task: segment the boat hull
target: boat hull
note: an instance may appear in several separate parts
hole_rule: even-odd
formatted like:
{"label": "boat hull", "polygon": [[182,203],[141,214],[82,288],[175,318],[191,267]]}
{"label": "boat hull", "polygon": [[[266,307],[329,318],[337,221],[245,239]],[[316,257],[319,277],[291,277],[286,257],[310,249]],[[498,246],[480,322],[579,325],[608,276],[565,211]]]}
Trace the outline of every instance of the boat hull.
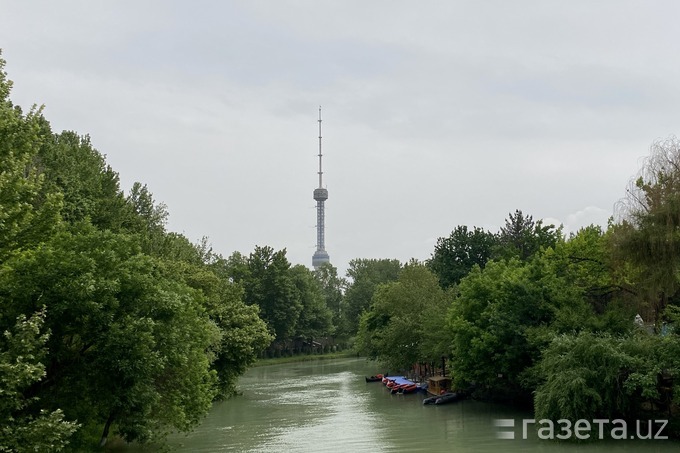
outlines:
{"label": "boat hull", "polygon": [[447,404],[459,401],[462,399],[462,395],[459,393],[448,393],[441,396],[435,400],[434,404],[436,405],[440,405]]}

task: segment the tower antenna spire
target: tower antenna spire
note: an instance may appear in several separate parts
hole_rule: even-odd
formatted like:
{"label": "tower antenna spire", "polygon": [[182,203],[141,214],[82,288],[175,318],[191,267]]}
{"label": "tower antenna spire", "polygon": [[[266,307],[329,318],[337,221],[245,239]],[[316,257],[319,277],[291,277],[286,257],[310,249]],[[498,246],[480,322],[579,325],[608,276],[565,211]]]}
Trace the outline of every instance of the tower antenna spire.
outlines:
{"label": "tower antenna spire", "polygon": [[322,183],[322,177],[323,173],[322,168],[322,123],[321,110],[321,106],[319,106],[319,117],[318,121],[319,125],[319,155],[318,153],[319,161],[319,169],[318,173],[319,179],[319,188],[323,188]]}
{"label": "tower antenna spire", "polygon": [[323,182],[322,178],[323,174],[322,165],[322,128],[321,106],[319,106],[319,116],[318,120],[319,126],[319,151],[318,155],[319,161],[319,168],[318,172],[319,184],[318,188],[314,190],[314,198],[317,202],[317,240],[316,251],[313,256],[312,261],[312,266],[316,269],[321,265],[330,261],[329,256],[325,249],[325,202],[328,198],[328,190],[323,187]]}

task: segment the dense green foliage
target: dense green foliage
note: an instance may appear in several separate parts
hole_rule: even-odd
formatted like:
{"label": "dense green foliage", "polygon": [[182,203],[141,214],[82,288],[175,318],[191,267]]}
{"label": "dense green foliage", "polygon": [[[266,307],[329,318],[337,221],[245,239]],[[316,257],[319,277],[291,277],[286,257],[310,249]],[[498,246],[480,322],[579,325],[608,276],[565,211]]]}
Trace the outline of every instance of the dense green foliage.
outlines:
{"label": "dense green foliage", "polygon": [[[475,397],[534,405],[537,418],[578,420],[598,418],[652,418],[660,412],[675,412],[680,401],[680,338],[674,332],[660,337],[661,330],[676,324],[680,310],[676,305],[678,282],[675,223],[667,217],[680,218],[680,204],[674,202],[678,193],[668,188],[673,177],[655,171],[654,184],[635,183],[648,201],[619,224],[611,223],[606,231],[592,225],[564,238],[559,227],[547,226],[516,210],[497,234],[458,226],[448,238],[440,238],[427,265],[436,275],[442,293],[433,292],[424,275],[414,280],[414,269],[407,265],[396,282],[378,286],[362,316],[356,344],[362,352],[385,363],[406,370],[416,363],[435,359],[437,354],[447,355],[456,387],[470,389]],[[663,156],[680,164],[680,151],[672,140],[673,148]],[[642,314],[647,321],[657,320],[656,327],[636,326],[636,314]],[[427,306],[438,307],[436,312],[446,312],[446,325],[436,313],[425,314]],[[679,423],[673,418],[670,429],[677,435]],[[666,171],[680,172],[680,165],[667,165]],[[440,338],[443,343],[430,342],[434,338]]]}
{"label": "dense green foliage", "polygon": [[[680,363],[677,339],[652,336],[642,332],[624,336],[613,336],[607,333],[596,334],[584,331],[576,335],[557,335],[544,352],[538,370],[544,379],[536,390],[535,399],[536,417],[554,419],[566,418],[571,420],[601,418],[613,419],[630,416],[638,411],[634,404],[637,397],[652,401],[667,399],[669,395],[661,395],[658,380],[663,370],[677,370]],[[674,383],[674,394],[678,395],[679,383]]]}
{"label": "dense green foliage", "polygon": [[134,238],[96,229],[87,223],[76,231],[65,231],[58,234],[47,244],[5,262],[6,270],[0,279],[1,295],[5,301],[4,312],[11,316],[36,311],[42,303],[48,310],[45,323],[52,333],[47,345],[50,353],[46,359],[47,381],[40,388],[44,400],[60,408],[72,419],[116,421],[119,432],[129,439],[148,439],[154,423],[169,424],[179,429],[186,429],[197,422],[207,410],[214,396],[215,373],[210,369],[211,357],[207,352],[216,349],[221,333],[205,313],[200,294],[177,281],[161,261],[140,253]]}
{"label": "dense green foliage", "polygon": [[631,277],[631,282],[639,293],[643,293],[650,302],[648,316],[653,316],[657,322],[666,305],[675,301],[680,293],[680,237],[679,233],[680,223],[680,141],[673,136],[665,140],[656,141],[651,148],[651,152],[637,178],[632,181],[620,206],[620,224],[616,225],[612,249],[619,259],[629,261],[634,268]]}
{"label": "dense green foliage", "polygon": [[359,325],[359,321],[364,311],[369,309],[373,295],[380,284],[396,281],[401,270],[401,264],[398,260],[354,259],[349,264],[347,275],[351,282],[346,289],[343,304],[344,329],[347,334],[352,335],[356,333]]}
{"label": "dense green foliage", "polygon": [[534,364],[539,357],[543,339],[541,328],[556,321],[561,309],[568,308],[577,312],[572,316],[564,316],[562,322],[566,324],[563,328],[568,330],[578,327],[577,321],[580,317],[578,300],[563,281],[546,270],[544,263],[537,260],[528,265],[514,259],[509,261],[490,262],[483,271],[476,267],[460,284],[459,295],[451,309],[450,327],[453,333],[452,367],[457,371],[455,376],[459,384],[475,382],[480,388],[496,393],[520,392],[523,371]]}
{"label": "dense green foliage", "polygon": [[[592,228],[572,243],[576,246],[566,256],[579,258],[581,268],[572,283],[585,289],[586,298],[599,313],[601,322],[591,322],[592,330],[555,335],[543,351],[542,358],[532,372],[538,383],[535,390],[535,408],[537,417],[578,419],[583,418],[651,418],[660,413],[666,418],[676,413],[680,402],[680,338],[677,334],[680,310],[677,305],[680,283],[677,227],[680,223],[680,146],[673,136],[667,140],[655,142],[650,155],[637,178],[633,180],[619,208],[620,223],[611,223],[606,234],[599,234]],[[639,320],[634,329],[630,322],[636,312],[651,323],[644,327]],[[673,415],[670,432],[676,436],[680,433],[680,420]]]}
{"label": "dense green foliage", "polygon": [[302,307],[300,314],[295,327],[295,337],[301,338],[311,341],[316,338],[329,335],[333,333],[332,317],[333,315],[327,304],[321,283],[316,277],[314,273],[309,271],[307,267],[300,265],[296,265],[291,270],[294,285],[295,285],[297,295]]}
{"label": "dense green foliage", "polygon": [[344,280],[338,276],[337,269],[329,263],[324,263],[318,268],[314,270],[314,275],[321,286],[322,294],[326,302],[326,306],[330,312],[332,317],[331,321],[335,335],[342,334],[343,292],[343,287],[347,284]]}
{"label": "dense green foliage", "polygon": [[13,329],[5,331],[4,336],[0,341],[0,417],[4,424],[0,428],[0,452],[61,451],[67,446],[70,435],[78,428],[78,424],[65,421],[63,413],[59,408],[51,412],[42,410],[34,414],[21,413],[30,405],[36,401],[26,395],[27,388],[45,378],[45,366],[41,363],[46,353],[44,346],[49,336],[43,329],[44,311],[39,311],[28,320],[23,314],[19,316]]}
{"label": "dense green foliage", "polygon": [[464,224],[455,228],[449,237],[438,239],[432,256],[427,264],[437,276],[442,287],[447,288],[458,284],[462,278],[466,276],[475,265],[482,267],[493,257],[493,253],[498,247],[498,239],[496,235],[477,227],[470,230]]}
{"label": "dense green foliage", "polygon": [[445,327],[446,321],[446,313],[450,297],[439,285],[435,276],[424,265],[417,263],[410,263],[403,268],[397,281],[380,285],[372,299],[371,309],[362,315],[357,340],[358,350],[370,357],[379,358],[391,369],[406,369],[415,363],[427,363],[440,360],[441,356],[448,354],[448,339]]}
{"label": "dense green foliage", "polygon": [[279,351],[292,352],[291,342],[298,341],[309,346],[317,339],[333,335],[335,328],[333,322],[333,313],[329,307],[329,301],[339,305],[338,294],[331,291],[330,285],[337,271],[329,265],[323,273],[314,272],[301,265],[291,266],[286,256],[286,250],[275,251],[270,247],[257,247],[247,258],[236,251],[225,263],[225,274],[244,289],[244,300],[249,306],[258,307],[262,319],[266,322],[269,332],[274,340],[268,352]]}
{"label": "dense green foliage", "polygon": [[229,280],[226,261],[206,250],[206,243],[194,245],[181,235],[165,231],[166,208],[156,203],[145,185],[135,184],[127,197],[119,187],[118,175],[106,164],[103,156],[93,148],[89,139],[70,132],[54,134],[39,108],[25,114],[9,100],[10,86],[0,60],[0,304],[0,331],[5,333],[0,345],[0,451],[58,451],[64,448],[92,450],[98,439],[103,445],[111,432],[128,440],[147,441],[161,438],[170,430],[188,431],[202,419],[215,399],[233,394],[236,380],[272,340],[257,308],[244,304],[242,288]]}
{"label": "dense green foliage", "polygon": [[293,335],[302,307],[290,270],[290,264],[287,259],[285,250],[275,251],[270,247],[256,247],[247,261],[248,278],[244,281],[246,304],[259,306],[263,318],[267,323],[271,332],[276,339],[288,338]]}
{"label": "dense green foliage", "polygon": [[520,210],[516,210],[514,214],[510,213],[503,226],[498,233],[498,246],[495,255],[500,258],[508,259],[513,257],[522,260],[527,260],[542,249],[553,247],[561,240],[562,236],[561,227],[556,229],[554,225],[543,225],[542,220],[534,221],[532,216],[527,216]]}

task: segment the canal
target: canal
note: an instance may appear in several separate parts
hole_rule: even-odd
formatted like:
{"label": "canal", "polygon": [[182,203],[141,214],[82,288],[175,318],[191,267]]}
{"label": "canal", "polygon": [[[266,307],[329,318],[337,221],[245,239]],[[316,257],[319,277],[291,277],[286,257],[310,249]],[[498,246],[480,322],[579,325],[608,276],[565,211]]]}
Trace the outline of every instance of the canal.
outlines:
{"label": "canal", "polygon": [[[667,440],[622,440],[596,441],[584,444],[563,443],[538,439],[534,429],[522,440],[522,420],[532,416],[508,407],[469,400],[442,406],[422,406],[422,395],[392,395],[380,383],[366,383],[364,377],[381,371],[371,362],[361,359],[342,359],[314,361],[257,367],[248,371],[238,383],[241,395],[216,405],[201,425],[189,435],[173,436],[169,442],[174,451],[185,452],[472,452],[619,452],[677,452],[680,443]],[[496,419],[515,420],[515,428],[499,428],[494,425]],[[498,438],[500,430],[514,432],[516,438],[512,440]],[[125,452],[149,451],[126,447]],[[593,437],[597,437],[597,428],[592,428]]]}

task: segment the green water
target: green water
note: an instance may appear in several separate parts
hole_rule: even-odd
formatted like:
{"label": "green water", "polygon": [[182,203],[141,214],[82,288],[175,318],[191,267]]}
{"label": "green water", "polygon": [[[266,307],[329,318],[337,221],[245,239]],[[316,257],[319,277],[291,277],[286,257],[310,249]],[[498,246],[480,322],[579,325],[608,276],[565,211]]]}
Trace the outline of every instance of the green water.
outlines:
{"label": "green water", "polygon": [[[333,360],[274,365],[251,369],[240,380],[239,388],[242,395],[216,405],[202,424],[190,435],[171,437],[169,444],[179,452],[463,452],[593,452],[597,451],[632,452],[678,452],[680,443],[666,440],[644,441],[599,441],[577,445],[537,439],[535,432],[522,440],[521,420],[531,415],[506,407],[469,400],[443,406],[422,406],[423,395],[392,395],[379,383],[365,383],[364,376],[382,371],[363,359],[339,359]],[[516,440],[499,439],[494,419],[516,419]],[[138,452],[146,449],[126,448],[126,452]],[[597,436],[597,428],[591,432]]]}

